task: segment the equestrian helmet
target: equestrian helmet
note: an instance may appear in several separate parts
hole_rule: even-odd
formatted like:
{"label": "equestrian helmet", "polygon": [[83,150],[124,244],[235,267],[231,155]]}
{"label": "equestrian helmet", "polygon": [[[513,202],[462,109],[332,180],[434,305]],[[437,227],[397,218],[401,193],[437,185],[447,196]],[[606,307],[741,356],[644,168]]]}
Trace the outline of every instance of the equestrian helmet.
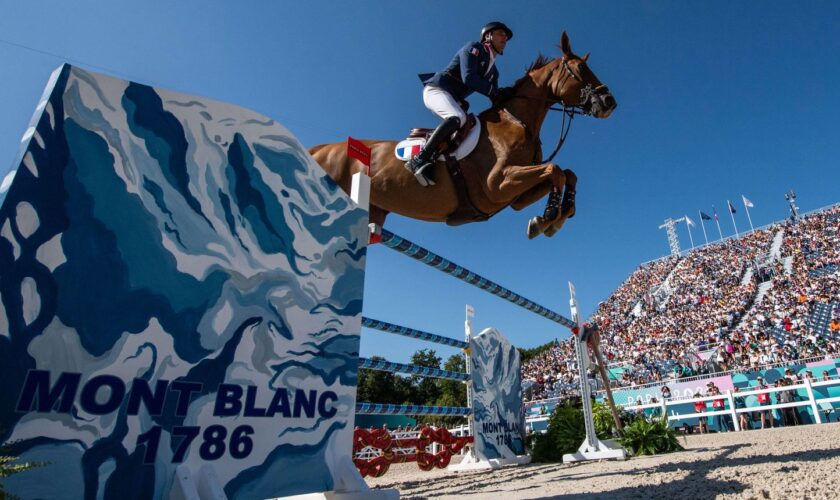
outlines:
{"label": "equestrian helmet", "polygon": [[482,42],[485,40],[485,36],[490,32],[496,30],[501,29],[505,31],[508,39],[509,40],[513,38],[513,32],[503,23],[498,21],[494,21],[487,24],[482,28],[480,38]]}

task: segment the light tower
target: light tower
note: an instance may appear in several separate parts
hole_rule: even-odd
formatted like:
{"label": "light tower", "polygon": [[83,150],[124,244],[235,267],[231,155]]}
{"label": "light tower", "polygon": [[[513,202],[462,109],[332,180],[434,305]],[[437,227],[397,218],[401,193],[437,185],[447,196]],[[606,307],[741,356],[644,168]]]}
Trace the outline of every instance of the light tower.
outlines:
{"label": "light tower", "polygon": [[667,218],[663,224],[658,227],[661,229],[666,228],[669,245],[671,251],[671,255],[678,255],[681,251],[680,245],[676,229],[676,224],[685,221],[685,216],[678,219]]}
{"label": "light tower", "polygon": [[797,207],[795,203],[796,201],[796,194],[792,188],[789,192],[784,195],[785,199],[789,202],[791,215],[791,220],[797,220],[799,215],[798,213],[799,207]]}

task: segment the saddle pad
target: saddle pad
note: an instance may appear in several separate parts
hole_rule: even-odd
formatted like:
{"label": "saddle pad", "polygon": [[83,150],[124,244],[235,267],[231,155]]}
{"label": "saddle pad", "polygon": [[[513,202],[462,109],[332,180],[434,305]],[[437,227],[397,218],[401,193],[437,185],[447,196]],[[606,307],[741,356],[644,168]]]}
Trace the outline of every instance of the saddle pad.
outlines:
{"label": "saddle pad", "polygon": [[[402,161],[407,161],[412,157],[419,153],[420,150],[426,142],[425,138],[410,138],[400,141],[395,148],[395,156]],[[466,137],[455,151],[454,154],[456,160],[461,160],[472,152],[477,144],[481,129],[481,122],[477,121]],[[437,160],[444,161],[444,156],[440,155]]]}
{"label": "saddle pad", "polygon": [[400,141],[396,146],[395,153],[397,158],[403,161],[407,161],[411,158],[419,153],[422,147],[426,142],[425,138],[411,138]]}

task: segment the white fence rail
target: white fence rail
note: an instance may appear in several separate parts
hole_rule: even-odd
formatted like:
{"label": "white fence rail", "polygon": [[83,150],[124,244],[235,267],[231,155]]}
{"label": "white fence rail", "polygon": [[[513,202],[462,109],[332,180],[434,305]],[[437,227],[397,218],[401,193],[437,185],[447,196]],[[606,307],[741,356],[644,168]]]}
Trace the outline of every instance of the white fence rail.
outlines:
{"label": "white fence rail", "polygon": [[[802,382],[792,385],[735,392],[729,391],[715,395],[692,398],[669,399],[656,402],[637,405],[617,405],[627,411],[633,411],[655,409],[660,409],[662,415],[667,415],[668,422],[689,420],[722,415],[730,415],[735,431],[741,430],[738,415],[744,413],[769,411],[797,407],[810,407],[814,420],[818,424],[822,424],[823,420],[820,414],[823,411],[840,411],[840,409],[834,409],[832,403],[840,403],[840,397],[817,397],[812,389],[816,388],[840,385],[840,378],[814,382],[806,378]],[[747,396],[799,390],[804,388],[807,399],[786,403],[771,404],[754,406],[736,407],[734,398],[743,398]],[[669,407],[700,402],[705,402],[724,399],[725,404],[723,409],[702,412],[678,413],[672,410],[668,415]],[[534,424],[547,421],[551,415],[541,415],[534,417],[526,418],[526,426],[530,429],[534,429]]]}

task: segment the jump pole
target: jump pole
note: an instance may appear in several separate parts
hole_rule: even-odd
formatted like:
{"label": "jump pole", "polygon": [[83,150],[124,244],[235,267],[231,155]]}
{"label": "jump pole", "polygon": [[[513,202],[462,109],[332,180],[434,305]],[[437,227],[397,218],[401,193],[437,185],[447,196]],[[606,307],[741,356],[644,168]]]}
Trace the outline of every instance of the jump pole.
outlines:
{"label": "jump pole", "polygon": [[381,238],[381,244],[404,255],[408,256],[442,272],[510,302],[516,305],[570,329],[576,326],[573,321],[502,286],[492,281],[426,249],[375,224],[371,224],[372,241],[376,238]]}
{"label": "jump pole", "polygon": [[[611,440],[600,441],[596,435],[592,413],[591,392],[586,375],[589,364],[588,347],[580,324],[574,284],[569,283],[572,319],[567,318],[457,264],[426,249],[375,224],[370,224],[371,232],[371,241],[377,241],[389,248],[501,298],[572,330],[580,376],[581,389],[587,438],[576,453],[564,455],[563,460],[568,462],[598,459],[626,459],[626,451]],[[466,327],[469,333],[469,316]]]}

